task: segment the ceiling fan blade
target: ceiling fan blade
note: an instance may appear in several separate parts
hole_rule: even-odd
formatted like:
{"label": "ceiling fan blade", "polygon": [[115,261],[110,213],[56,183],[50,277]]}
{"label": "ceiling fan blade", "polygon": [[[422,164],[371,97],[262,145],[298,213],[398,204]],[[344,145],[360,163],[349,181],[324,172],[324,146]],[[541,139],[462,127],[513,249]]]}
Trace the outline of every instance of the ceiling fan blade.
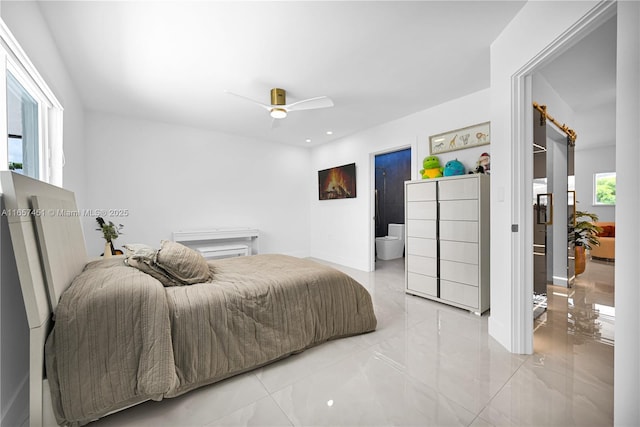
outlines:
{"label": "ceiling fan blade", "polygon": [[227,94],[231,95],[258,105],[264,108],[269,111],[273,108],[272,106],[265,104],[250,98],[225,90],[224,92]]}
{"label": "ceiling fan blade", "polygon": [[271,130],[278,128],[281,126],[282,126],[282,119],[276,119],[272,118],[271,121]]}
{"label": "ceiling fan blade", "polygon": [[294,111],[314,109],[325,108],[334,106],[333,101],[329,98],[325,96],[321,96],[300,101],[284,106],[287,111]]}
{"label": "ceiling fan blade", "polygon": [[279,128],[281,125],[281,119],[272,118],[271,125],[271,129]]}

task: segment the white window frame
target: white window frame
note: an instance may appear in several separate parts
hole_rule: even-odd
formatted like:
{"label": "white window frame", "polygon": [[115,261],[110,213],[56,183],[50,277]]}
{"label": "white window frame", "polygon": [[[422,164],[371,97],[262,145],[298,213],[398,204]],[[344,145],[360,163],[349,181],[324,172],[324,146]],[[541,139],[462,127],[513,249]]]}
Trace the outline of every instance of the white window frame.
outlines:
{"label": "white window frame", "polygon": [[7,105],[7,72],[10,72],[38,103],[38,134],[40,159],[39,164],[39,179],[62,187],[62,169],[64,165],[62,130],[63,132],[63,110],[62,106],[3,21],[0,18],[0,73],[0,134],[0,170],[8,170],[8,130],[6,109]]}

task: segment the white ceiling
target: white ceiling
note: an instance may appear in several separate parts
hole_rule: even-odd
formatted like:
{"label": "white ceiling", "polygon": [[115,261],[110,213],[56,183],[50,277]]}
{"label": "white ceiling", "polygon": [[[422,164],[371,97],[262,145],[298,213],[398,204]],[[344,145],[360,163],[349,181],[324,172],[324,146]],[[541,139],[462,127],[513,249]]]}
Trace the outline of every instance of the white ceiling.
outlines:
{"label": "white ceiling", "polygon": [[[302,146],[321,144],[489,87],[489,46],[526,2],[522,1],[381,1],[267,2],[172,1],[156,2],[44,1],[39,5],[87,110],[110,112]],[[271,129],[271,119],[263,108],[223,93],[228,90],[269,104],[269,90],[274,87],[287,89],[288,103],[325,94],[334,100],[335,108],[293,112],[275,128]]]}
{"label": "white ceiling", "polygon": [[[576,150],[589,148],[615,145],[616,59],[617,33],[616,17],[615,15],[539,71],[543,76],[575,113],[577,123],[566,123],[577,132]],[[563,122],[561,117],[556,118]],[[553,116],[553,111],[548,112]]]}

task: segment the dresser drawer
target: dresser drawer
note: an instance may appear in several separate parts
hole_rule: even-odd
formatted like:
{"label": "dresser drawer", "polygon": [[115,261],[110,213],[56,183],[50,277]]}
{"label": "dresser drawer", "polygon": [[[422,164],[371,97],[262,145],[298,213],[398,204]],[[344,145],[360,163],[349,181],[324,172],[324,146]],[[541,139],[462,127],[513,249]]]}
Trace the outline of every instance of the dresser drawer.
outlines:
{"label": "dresser drawer", "polygon": [[413,220],[409,219],[407,222],[407,236],[412,237],[416,237],[436,239],[436,220]]}
{"label": "dresser drawer", "polygon": [[436,182],[425,181],[425,182],[414,183],[406,184],[406,193],[407,201],[427,201],[431,200],[435,201],[437,193],[436,186]]}
{"label": "dresser drawer", "polygon": [[433,220],[437,219],[437,201],[421,201],[419,202],[407,202],[407,219],[429,219]]}
{"label": "dresser drawer", "polygon": [[437,277],[437,262],[436,258],[427,257],[423,257],[409,254],[407,257],[407,271],[412,273],[416,273],[428,276]]}
{"label": "dresser drawer", "polygon": [[440,258],[443,260],[447,260],[460,262],[468,264],[478,264],[478,244],[476,243],[459,242],[440,240]]}
{"label": "dresser drawer", "polygon": [[440,279],[462,283],[474,286],[478,286],[479,282],[479,268],[477,264],[470,264],[440,259]]}
{"label": "dresser drawer", "polygon": [[478,200],[458,200],[456,201],[444,201],[440,202],[440,220],[478,220]]}
{"label": "dresser drawer", "polygon": [[474,178],[462,179],[439,181],[439,199],[443,200],[474,199],[478,199],[478,181]]}
{"label": "dresser drawer", "polygon": [[433,239],[427,239],[421,238],[409,237],[407,241],[407,253],[411,255],[415,255],[427,257],[437,258],[437,240]]}
{"label": "dresser drawer", "polygon": [[478,307],[479,296],[478,287],[470,286],[463,284],[441,280],[440,285],[440,298],[449,301],[471,307],[476,308]]}
{"label": "dresser drawer", "polygon": [[437,297],[437,278],[411,272],[407,272],[407,288],[409,289],[436,297]]}
{"label": "dresser drawer", "polygon": [[478,221],[440,221],[440,239],[452,241],[471,242],[478,242]]}

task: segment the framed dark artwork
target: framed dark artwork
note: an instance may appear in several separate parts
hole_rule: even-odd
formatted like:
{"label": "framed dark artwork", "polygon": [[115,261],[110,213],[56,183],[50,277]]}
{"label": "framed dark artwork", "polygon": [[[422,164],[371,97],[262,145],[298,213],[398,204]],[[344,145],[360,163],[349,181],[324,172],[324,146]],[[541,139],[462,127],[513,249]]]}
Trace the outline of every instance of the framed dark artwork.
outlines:
{"label": "framed dark artwork", "polygon": [[356,167],[355,163],[345,165],[318,171],[319,200],[326,200],[352,198],[356,198]]}

